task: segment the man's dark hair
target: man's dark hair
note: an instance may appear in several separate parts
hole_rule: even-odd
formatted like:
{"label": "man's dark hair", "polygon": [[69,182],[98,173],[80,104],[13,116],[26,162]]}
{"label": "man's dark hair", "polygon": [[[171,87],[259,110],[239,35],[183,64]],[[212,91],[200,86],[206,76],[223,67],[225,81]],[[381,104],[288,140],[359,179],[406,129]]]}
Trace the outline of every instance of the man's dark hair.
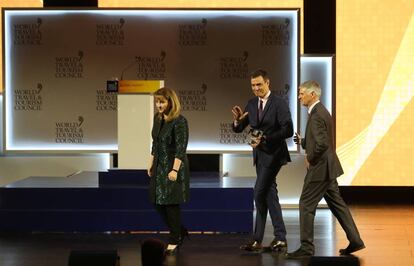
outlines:
{"label": "man's dark hair", "polygon": [[269,80],[269,78],[267,73],[268,72],[262,69],[258,69],[254,71],[250,74],[250,78],[256,78],[260,76],[262,76],[264,80]]}

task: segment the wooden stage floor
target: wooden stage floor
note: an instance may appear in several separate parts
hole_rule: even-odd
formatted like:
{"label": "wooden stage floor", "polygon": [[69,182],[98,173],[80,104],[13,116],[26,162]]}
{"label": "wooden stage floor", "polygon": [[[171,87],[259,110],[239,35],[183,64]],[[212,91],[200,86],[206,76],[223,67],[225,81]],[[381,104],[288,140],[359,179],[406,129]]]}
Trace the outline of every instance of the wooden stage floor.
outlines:
{"label": "wooden stage floor", "polygon": [[[147,238],[154,238],[167,239],[165,234],[122,233],[102,234],[36,233],[31,234],[11,235],[0,235],[0,265],[11,266],[68,266],[68,257],[71,250],[118,250],[121,260],[121,266],[132,266],[140,265],[140,243]],[[355,253],[363,266],[377,265],[410,266],[414,265],[414,206],[392,205],[352,205],[351,209],[367,248]],[[245,252],[239,250],[238,246],[248,240],[250,236],[242,234],[197,234],[193,233],[190,240],[186,241],[178,255],[167,257],[167,265],[215,265],[307,265],[307,260],[285,260],[283,256],[270,253],[253,254]],[[316,256],[337,256],[339,248],[345,247],[347,243],[344,233],[328,209],[318,209],[315,224],[315,232]],[[288,232],[288,242],[290,252],[299,246],[299,219],[297,209],[284,209],[283,213]],[[271,227],[267,226],[264,245],[273,240]]]}

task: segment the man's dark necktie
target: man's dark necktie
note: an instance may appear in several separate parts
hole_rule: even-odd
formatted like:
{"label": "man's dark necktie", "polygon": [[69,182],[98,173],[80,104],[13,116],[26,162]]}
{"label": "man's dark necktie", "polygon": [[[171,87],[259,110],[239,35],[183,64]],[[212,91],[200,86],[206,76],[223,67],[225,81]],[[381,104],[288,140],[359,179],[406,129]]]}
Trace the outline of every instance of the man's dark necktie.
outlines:
{"label": "man's dark necktie", "polygon": [[263,114],[263,102],[264,101],[260,100],[259,101],[258,115],[259,121],[261,121]]}

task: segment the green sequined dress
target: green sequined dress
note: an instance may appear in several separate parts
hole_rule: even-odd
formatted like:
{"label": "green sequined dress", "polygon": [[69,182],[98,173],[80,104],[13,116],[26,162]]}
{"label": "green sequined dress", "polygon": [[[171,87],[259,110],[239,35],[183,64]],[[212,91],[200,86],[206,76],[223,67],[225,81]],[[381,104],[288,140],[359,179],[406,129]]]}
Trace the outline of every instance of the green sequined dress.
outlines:
{"label": "green sequined dress", "polygon": [[[188,161],[186,153],[189,131],[187,121],[182,115],[171,121],[165,122],[159,118],[158,113],[154,118],[152,133],[152,148],[151,153],[154,157],[151,180],[149,189],[150,199],[152,203],[161,205],[178,204],[189,201],[189,172]],[[169,181],[168,174],[172,169],[175,158],[179,158],[182,162],[178,172],[176,181]]]}

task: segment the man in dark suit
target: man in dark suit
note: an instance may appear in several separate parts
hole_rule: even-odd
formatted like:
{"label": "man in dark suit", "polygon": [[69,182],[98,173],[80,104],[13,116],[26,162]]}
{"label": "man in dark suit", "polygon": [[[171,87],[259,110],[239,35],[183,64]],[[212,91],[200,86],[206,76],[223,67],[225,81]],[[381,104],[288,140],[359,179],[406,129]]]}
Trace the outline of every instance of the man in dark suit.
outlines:
{"label": "man in dark suit", "polygon": [[298,97],[302,105],[307,107],[309,116],[306,128],[305,138],[301,138],[298,133],[294,138],[295,143],[302,146],[306,151],[305,162],[307,173],[305,177],[304,184],[299,204],[300,218],[300,233],[301,245],[299,249],[291,253],[286,254],[288,258],[302,258],[314,255],[314,246],[313,242],[314,236],[314,219],[317,206],[321,199],[325,198],[329,208],[338,220],[345,232],[350,243],[347,248],[338,250],[342,256],[352,253],[365,247],[351,214],[347,206],[340,195],[337,181],[337,177],[343,174],[343,170],[335,151],[332,122],[331,115],[319,100],[321,93],[321,87],[317,82],[311,80],[300,85]]}
{"label": "man in dark suit", "polygon": [[279,202],[276,180],[276,177],[281,167],[291,161],[285,139],[290,138],[293,134],[293,126],[289,109],[287,102],[270,91],[270,81],[265,70],[257,70],[251,74],[251,88],[256,97],[250,99],[244,111],[238,106],[234,106],[232,110],[234,119],[233,130],[238,133],[243,131],[249,124],[252,129],[262,132],[254,137],[250,144],[253,149],[253,157],[256,168],[257,177],[254,189],[254,197],[256,208],[256,219],[253,238],[250,242],[240,247],[242,250],[251,251],[261,251],[262,247],[261,243],[263,239],[267,215],[268,210],[269,211],[274,229],[274,238],[269,247],[275,251],[286,251],[287,246],[286,237],[286,231]]}

